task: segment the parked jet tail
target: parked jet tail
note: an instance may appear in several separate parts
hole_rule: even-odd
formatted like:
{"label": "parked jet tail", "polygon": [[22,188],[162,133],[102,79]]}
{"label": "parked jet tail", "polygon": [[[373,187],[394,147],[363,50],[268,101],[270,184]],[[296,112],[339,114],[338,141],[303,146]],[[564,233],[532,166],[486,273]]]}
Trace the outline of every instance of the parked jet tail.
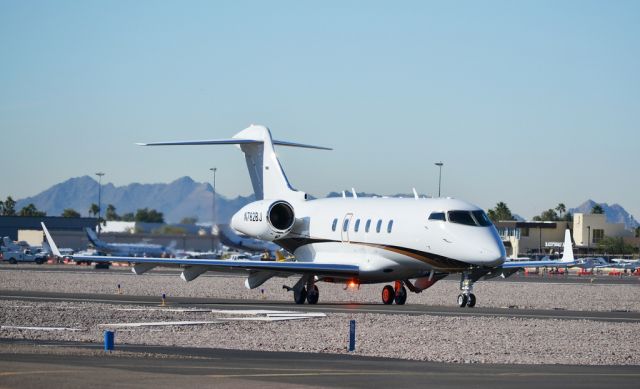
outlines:
{"label": "parked jet tail", "polygon": [[44,223],[45,222],[41,222],[41,225],[45,234],[47,241],[49,244],[51,248],[53,254],[58,257],[62,257],[63,256],[57,246],[57,245],[52,238],[49,232]]}
{"label": "parked jet tail", "polygon": [[94,247],[98,249],[99,248],[106,246],[105,242],[101,241],[98,237],[93,229],[86,227],[85,228],[85,229],[88,239]]}
{"label": "parked jet tail", "polygon": [[569,229],[565,229],[565,237],[563,247],[564,249],[560,262],[565,262],[570,263],[575,262],[575,258],[574,257],[572,241],[571,237],[571,233]]}

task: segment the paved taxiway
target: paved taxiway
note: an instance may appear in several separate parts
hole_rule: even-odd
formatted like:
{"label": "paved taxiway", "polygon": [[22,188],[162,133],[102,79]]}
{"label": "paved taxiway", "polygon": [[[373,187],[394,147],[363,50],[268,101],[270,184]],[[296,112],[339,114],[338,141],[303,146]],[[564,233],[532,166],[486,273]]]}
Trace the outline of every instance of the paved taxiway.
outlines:
{"label": "paved taxiway", "polygon": [[[316,311],[340,313],[373,313],[395,315],[399,314],[412,315],[463,316],[515,317],[520,318],[580,320],[590,320],[614,322],[631,322],[640,323],[640,312],[571,311],[565,310],[541,310],[510,308],[485,308],[481,307],[469,308],[448,307],[411,304],[401,306],[395,305],[386,306],[382,304],[342,303],[323,302],[316,305],[297,305],[292,302],[260,300],[240,300],[188,297],[168,297],[168,305],[176,307],[192,307],[218,309],[288,309],[295,308],[307,311]],[[0,299],[13,300],[49,302],[63,301],[104,303],[115,304],[135,304],[158,305],[160,301],[158,297],[125,295],[63,293],[32,291],[6,291],[0,291]]]}
{"label": "paved taxiway", "polygon": [[0,352],[0,387],[18,387],[44,388],[55,387],[84,387],[96,385],[103,387],[119,387],[123,385],[137,387],[171,387],[204,386],[238,388],[335,387],[363,388],[378,387],[432,387],[457,388],[461,387],[524,388],[554,387],[573,388],[600,388],[604,387],[635,388],[640,377],[640,369],[636,366],[505,365],[489,364],[453,364],[326,354],[268,352],[150,346],[118,345],[118,351],[130,352],[123,356],[100,354],[101,345],[88,343],[20,341],[0,339],[0,348],[34,345],[37,349],[56,348],[90,349],[96,351],[91,355],[59,355],[38,353]]}

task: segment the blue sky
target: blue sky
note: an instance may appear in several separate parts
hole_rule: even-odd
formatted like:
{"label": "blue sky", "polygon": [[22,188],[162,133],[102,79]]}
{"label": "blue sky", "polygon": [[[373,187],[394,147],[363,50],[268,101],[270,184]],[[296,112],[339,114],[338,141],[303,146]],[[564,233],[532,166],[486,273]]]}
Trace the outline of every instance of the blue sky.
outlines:
{"label": "blue sky", "polygon": [[252,192],[242,154],[232,147],[140,148],[132,143],[149,141],[228,138],[252,122],[268,125],[277,139],[331,146],[335,151],[280,149],[281,161],[293,185],[317,196],[354,186],[357,190],[385,194],[408,192],[415,186],[421,193],[437,194],[437,170],[433,162],[444,161],[442,192],[488,208],[503,200],[517,213],[530,217],[561,202],[573,207],[586,199],[619,204],[640,217],[640,152],[640,1],[359,2],[171,1],[5,1],[0,2],[0,132],[3,146],[0,161],[4,176],[0,197],[33,195],[69,177],[106,171],[105,181],[120,185],[136,182],[168,182],[186,174],[199,181],[211,180],[210,166],[218,167],[218,190],[228,197]]}

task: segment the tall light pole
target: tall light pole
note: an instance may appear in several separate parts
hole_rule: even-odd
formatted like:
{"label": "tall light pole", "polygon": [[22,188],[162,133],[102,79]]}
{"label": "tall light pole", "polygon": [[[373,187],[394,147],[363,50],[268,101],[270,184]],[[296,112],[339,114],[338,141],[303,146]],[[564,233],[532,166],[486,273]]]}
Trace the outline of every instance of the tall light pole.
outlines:
{"label": "tall light pole", "polygon": [[213,172],[213,190],[212,211],[212,225],[211,229],[212,239],[212,250],[216,251],[215,250],[215,244],[214,239],[215,239],[213,234],[216,223],[216,173],[217,169],[218,168],[215,167],[208,169]]}
{"label": "tall light pole", "polygon": [[100,222],[101,216],[101,181],[102,177],[106,174],[103,172],[96,172],[98,173],[94,173],[99,177],[99,182],[98,211],[98,230],[97,232],[99,237],[101,230]]}
{"label": "tall light pole", "polygon": [[436,162],[435,165],[439,167],[439,178],[438,193],[438,197],[442,196],[441,195],[441,174],[442,170],[443,162],[439,161],[441,162]]}
{"label": "tall light pole", "polygon": [[588,233],[587,240],[587,254],[589,253],[590,247],[590,238],[591,232],[590,234],[591,227],[589,226],[587,226]]}

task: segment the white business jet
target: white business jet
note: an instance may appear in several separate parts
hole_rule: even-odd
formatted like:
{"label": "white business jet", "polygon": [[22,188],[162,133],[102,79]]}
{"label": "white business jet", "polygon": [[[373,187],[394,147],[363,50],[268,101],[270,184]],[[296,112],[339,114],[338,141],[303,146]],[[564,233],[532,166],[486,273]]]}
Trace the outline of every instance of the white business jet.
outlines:
{"label": "white business jet", "polygon": [[[157,266],[180,266],[183,270],[180,278],[190,281],[207,271],[247,272],[246,287],[252,289],[275,277],[301,276],[293,286],[284,288],[292,291],[296,304],[317,304],[319,297],[318,282],[359,284],[388,283],[382,290],[383,304],[405,304],[408,290],[419,293],[451,273],[461,274],[459,307],[474,307],[476,302],[472,284],[482,277],[508,276],[520,268],[530,266],[555,266],[573,261],[572,255],[565,255],[561,261],[505,262],[505,249],[495,228],[482,209],[465,201],[449,198],[332,198],[310,200],[305,193],[291,187],[275,154],[274,145],[331,150],[323,147],[273,140],[269,128],[253,124],[230,139],[150,143],[140,144],[146,146],[177,145],[210,145],[235,144],[243,151],[257,200],[245,206],[232,217],[231,228],[250,237],[274,242],[295,255],[295,262],[271,262],[120,257],[89,257],[76,260],[129,262],[134,264],[133,273],[141,274]],[[43,224],[44,231],[54,251],[56,246]]]}

